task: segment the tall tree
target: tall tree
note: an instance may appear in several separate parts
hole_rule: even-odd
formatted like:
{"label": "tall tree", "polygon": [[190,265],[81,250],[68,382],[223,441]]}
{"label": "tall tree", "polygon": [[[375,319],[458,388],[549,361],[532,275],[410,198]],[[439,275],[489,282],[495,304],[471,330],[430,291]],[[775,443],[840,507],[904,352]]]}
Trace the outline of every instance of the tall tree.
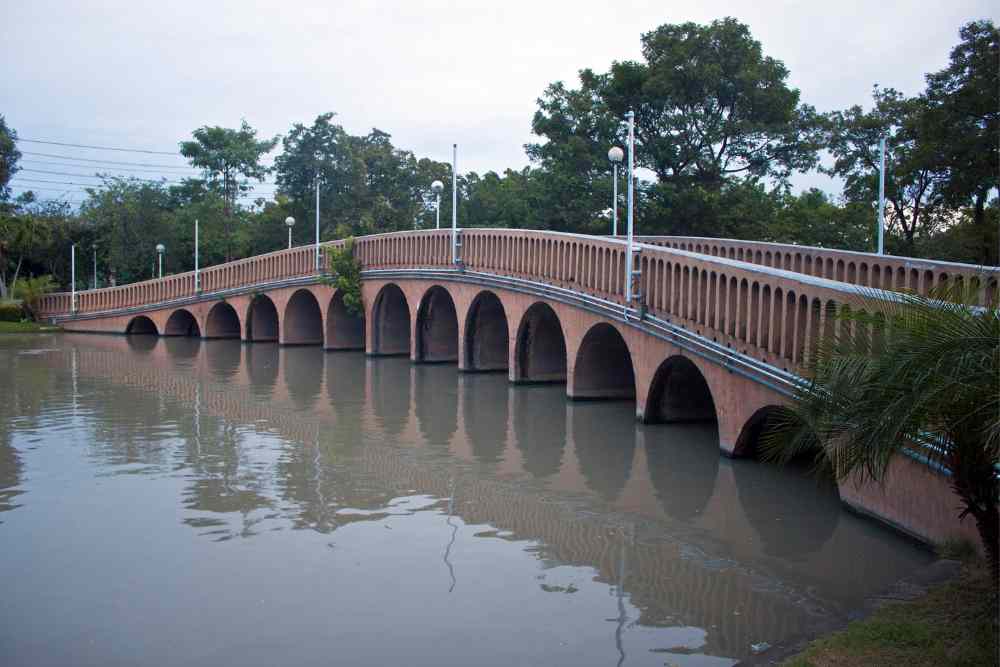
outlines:
{"label": "tall tree", "polygon": [[7,126],[4,116],[0,114],[0,202],[5,202],[9,199],[10,191],[8,185],[10,180],[18,170],[17,163],[22,155],[16,147],[17,132]]}
{"label": "tall tree", "polygon": [[864,204],[874,204],[878,199],[879,139],[885,134],[887,147],[886,168],[886,224],[888,233],[901,235],[904,252],[913,253],[916,235],[930,236],[942,222],[944,200],[941,186],[943,174],[934,146],[921,135],[918,118],[928,110],[926,100],[922,98],[907,98],[895,89],[874,87],[874,107],[866,112],[858,105],[826,115],[827,145],[835,159],[833,166],[823,170],[844,179],[844,193],[848,201]]}
{"label": "tall tree", "polygon": [[261,164],[261,158],[273,149],[278,140],[277,136],[271,139],[258,140],[256,131],[244,119],[239,129],[225,128],[218,126],[204,126],[193,131],[194,140],[180,143],[180,151],[194,166],[202,169],[209,180],[221,189],[224,205],[224,216],[227,240],[226,259],[231,259],[233,255],[233,214],[238,194],[248,189],[248,179],[263,181],[269,170]]}
{"label": "tall tree", "polygon": [[944,172],[943,192],[953,206],[973,205],[973,224],[984,225],[987,201],[990,191],[998,187],[998,169],[1000,162],[1000,105],[998,101],[998,82],[1000,78],[1000,32],[990,20],[967,23],[960,31],[961,42],[951,51],[949,65],[941,71],[926,75],[927,87],[924,97],[928,112],[918,121],[926,141],[934,144],[935,156]]}

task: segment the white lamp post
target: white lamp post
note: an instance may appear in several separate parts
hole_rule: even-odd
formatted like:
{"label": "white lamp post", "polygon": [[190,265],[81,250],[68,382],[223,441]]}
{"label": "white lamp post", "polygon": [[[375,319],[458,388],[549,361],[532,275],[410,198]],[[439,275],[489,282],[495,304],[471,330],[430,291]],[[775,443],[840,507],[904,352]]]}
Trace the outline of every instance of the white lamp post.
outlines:
{"label": "white lamp post", "polygon": [[452,204],[453,208],[452,213],[452,237],[453,263],[458,265],[459,261],[458,240],[457,215],[457,144],[453,144],[453,181]]}
{"label": "white lamp post", "polygon": [[441,193],[445,187],[440,180],[436,180],[431,183],[431,188],[436,197],[436,229],[440,229],[440,201]]}
{"label": "white lamp post", "polygon": [[634,176],[634,112],[630,109],[626,115],[628,126],[628,166],[627,213],[627,248],[626,271],[626,303],[631,303],[633,298],[634,256],[633,236]]}
{"label": "white lamp post", "polygon": [[624,153],[620,147],[614,146],[608,152],[608,158],[611,162],[613,166],[613,213],[612,236],[617,236],[617,231],[618,197],[617,193],[618,175],[618,166],[623,161]]}
{"label": "white lamp post", "polygon": [[97,247],[96,243],[92,243],[93,257],[93,289],[96,290],[98,286],[97,275]]}
{"label": "white lamp post", "polygon": [[320,192],[321,176],[317,169],[315,180],[315,267],[318,272],[320,269],[320,213],[319,207],[320,201]]}
{"label": "white lamp post", "polygon": [[76,312],[76,291],[75,268],[75,243],[71,245],[71,312]]}
{"label": "white lamp post", "polygon": [[288,249],[292,249],[292,229],[295,223],[294,217],[290,216],[285,218],[285,223],[288,229]]}
{"label": "white lamp post", "polygon": [[199,253],[199,221],[196,217],[194,228],[194,282],[195,294],[200,293],[200,276]]}
{"label": "white lamp post", "polygon": [[885,199],[885,162],[886,140],[886,134],[884,131],[880,138],[880,158],[879,181],[878,216],[877,241],[877,255],[884,255],[884,221]]}
{"label": "white lamp post", "polygon": [[162,243],[156,244],[156,249],[158,256],[158,277],[162,279],[163,265],[163,255],[165,251],[165,247]]}

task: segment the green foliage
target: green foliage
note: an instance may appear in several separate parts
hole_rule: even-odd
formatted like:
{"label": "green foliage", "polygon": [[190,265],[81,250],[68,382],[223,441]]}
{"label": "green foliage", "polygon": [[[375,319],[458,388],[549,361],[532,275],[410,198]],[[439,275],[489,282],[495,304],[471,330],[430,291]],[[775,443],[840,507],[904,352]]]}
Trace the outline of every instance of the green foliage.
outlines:
{"label": "green foliage", "polygon": [[341,247],[332,247],[326,248],[329,273],[328,283],[335,287],[342,295],[345,306],[350,313],[359,316],[364,315],[361,287],[361,265],[354,257],[354,237],[348,237]]}
{"label": "green foliage", "polygon": [[21,303],[17,301],[0,301],[0,321],[7,322],[19,322],[23,319],[24,315],[22,308]]}
{"label": "green foliage", "polygon": [[17,133],[7,126],[4,116],[0,114],[0,202],[7,202],[10,192],[8,185],[10,179],[18,170],[17,163],[21,156],[16,145]]}
{"label": "green foliage", "polygon": [[975,564],[967,564],[958,579],[931,588],[924,597],[914,600],[883,605],[868,619],[851,622],[846,629],[815,641],[801,654],[783,663],[787,667],[821,667],[847,665],[903,665],[919,667],[960,666],[974,667],[996,664],[998,645],[995,622],[997,617],[995,586],[985,569]]}
{"label": "green foliage", "polygon": [[271,151],[277,143],[278,138],[257,140],[256,131],[244,120],[238,130],[216,126],[203,126],[193,132],[194,141],[181,142],[180,153],[188,158],[193,166],[203,169],[213,187],[221,190],[226,228],[226,260],[234,257],[232,213],[235,208],[238,194],[248,189],[247,179],[263,180],[269,170],[260,163],[262,156]]}
{"label": "green foliage", "polygon": [[14,297],[21,300],[23,309],[32,319],[36,319],[35,306],[39,298],[48,293],[53,291],[56,285],[51,276],[47,275],[25,278],[19,281],[14,291]]}
{"label": "green foliage", "polygon": [[996,576],[1000,546],[998,501],[1000,496],[996,467],[1000,457],[1000,312],[995,308],[970,308],[972,293],[953,286],[927,297],[905,293],[892,302],[873,294],[859,299],[841,318],[838,331],[822,340],[807,382],[798,388],[793,404],[778,417],[763,444],[765,456],[783,463],[805,455],[829,465],[837,479],[884,480],[892,458],[909,449],[950,471],[950,482],[964,505],[960,516],[973,515]]}

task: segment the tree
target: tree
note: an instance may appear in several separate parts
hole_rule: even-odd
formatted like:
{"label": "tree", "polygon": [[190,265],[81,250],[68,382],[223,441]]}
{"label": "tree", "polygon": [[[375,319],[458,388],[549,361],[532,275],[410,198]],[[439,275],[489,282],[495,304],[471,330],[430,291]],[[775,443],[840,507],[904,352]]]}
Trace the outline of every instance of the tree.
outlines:
{"label": "tree", "polygon": [[9,181],[19,169],[16,165],[22,155],[16,147],[17,133],[6,125],[5,117],[0,114],[0,202],[6,202],[10,197]]}
{"label": "tree", "polygon": [[[799,91],[787,86],[788,71],[781,61],[763,55],[761,44],[752,37],[749,27],[730,17],[705,25],[691,23],[664,25],[642,36],[643,63],[629,62],[613,63],[610,73],[596,79],[602,100],[614,116],[621,118],[631,107],[636,113],[637,163],[654,171],[660,180],[720,186],[729,177],[768,178],[783,183],[793,170],[810,170],[817,162],[818,138],[814,109],[799,102]],[[580,78],[591,78],[587,71]]]}
{"label": "tree", "polygon": [[829,467],[837,479],[883,481],[893,459],[909,449],[948,469],[951,485],[964,505],[959,516],[971,515],[975,520],[996,582],[1000,560],[997,464],[1000,444],[1000,312],[997,308],[968,308],[972,296],[956,286],[928,297],[906,293],[893,302],[873,295],[862,298],[841,320],[838,333],[823,340],[806,384],[799,386],[792,406],[779,414],[763,444],[765,457],[784,462],[810,454]]}
{"label": "tree", "polygon": [[874,86],[874,107],[866,113],[858,104],[844,111],[834,112],[826,116],[827,146],[835,159],[833,167],[822,170],[845,180],[844,192],[848,201],[870,205],[878,200],[879,143],[881,136],[886,135],[886,228],[888,233],[901,235],[906,253],[913,253],[917,236],[930,237],[942,223],[945,214],[942,187],[942,171],[934,146],[921,135],[919,117],[927,111],[927,101],[921,98],[907,98],[896,90]]}
{"label": "tree", "polygon": [[262,157],[273,149],[278,140],[277,136],[269,140],[257,140],[255,131],[244,119],[239,130],[217,126],[203,126],[193,132],[194,141],[181,142],[180,153],[188,158],[193,166],[203,169],[208,179],[221,190],[224,204],[224,219],[226,227],[226,261],[233,258],[233,236],[232,219],[238,193],[248,190],[247,179],[263,180],[269,170],[260,163]]}
{"label": "tree", "polygon": [[1000,32],[989,19],[966,24],[960,31],[961,41],[951,52],[949,66],[938,72],[926,75],[927,89],[923,96],[928,110],[919,122],[927,141],[933,143],[936,156],[945,172],[942,185],[944,194],[953,206],[963,206],[972,201],[974,225],[982,225],[985,221],[985,210],[989,192],[998,187],[997,170],[1000,163],[1000,107],[997,90],[1000,79]]}

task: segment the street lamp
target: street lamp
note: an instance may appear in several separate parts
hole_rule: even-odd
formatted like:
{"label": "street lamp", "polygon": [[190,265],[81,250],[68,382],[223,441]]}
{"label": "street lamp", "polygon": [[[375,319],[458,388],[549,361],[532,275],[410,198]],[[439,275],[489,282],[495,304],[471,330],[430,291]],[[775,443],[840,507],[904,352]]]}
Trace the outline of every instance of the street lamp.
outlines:
{"label": "street lamp", "polygon": [[292,229],[295,223],[294,217],[290,216],[285,218],[285,223],[288,229],[288,249],[292,249]]}
{"label": "street lamp", "polygon": [[436,197],[436,229],[440,229],[440,197],[444,187],[443,183],[439,180],[436,180],[431,183],[431,188]]}
{"label": "street lamp", "polygon": [[160,278],[162,278],[163,261],[163,254],[165,251],[165,246],[161,243],[156,244],[156,250],[158,254],[159,265],[158,276]]}
{"label": "street lamp", "polygon": [[95,291],[98,287],[97,274],[97,247],[96,243],[92,243],[93,257],[93,288]]}
{"label": "street lamp", "polygon": [[617,230],[618,196],[617,192],[618,176],[618,166],[623,161],[624,153],[622,149],[617,146],[613,146],[608,152],[608,158],[611,162],[613,166],[613,215],[612,236],[617,236]]}

